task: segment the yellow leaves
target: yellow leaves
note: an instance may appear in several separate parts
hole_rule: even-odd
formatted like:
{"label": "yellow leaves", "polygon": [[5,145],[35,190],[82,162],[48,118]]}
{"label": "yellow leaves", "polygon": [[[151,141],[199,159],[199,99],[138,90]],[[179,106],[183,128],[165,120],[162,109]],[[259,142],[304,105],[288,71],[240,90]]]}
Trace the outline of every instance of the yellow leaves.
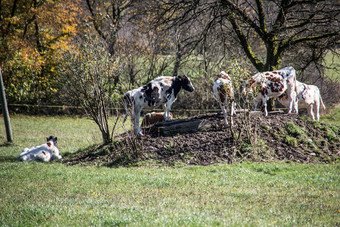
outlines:
{"label": "yellow leaves", "polygon": [[63,33],[71,34],[75,34],[76,32],[76,24],[65,24],[63,28],[62,29]]}
{"label": "yellow leaves", "polygon": [[5,18],[4,19],[6,22],[10,22],[12,24],[16,24],[20,22],[20,18],[17,16],[13,16],[15,17]]}

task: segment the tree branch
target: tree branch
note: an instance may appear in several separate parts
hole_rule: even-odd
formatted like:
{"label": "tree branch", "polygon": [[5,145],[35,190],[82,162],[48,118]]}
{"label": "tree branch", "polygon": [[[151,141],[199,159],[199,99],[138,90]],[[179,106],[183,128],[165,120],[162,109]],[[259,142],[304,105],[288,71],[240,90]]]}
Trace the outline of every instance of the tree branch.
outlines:
{"label": "tree branch", "polygon": [[243,19],[248,25],[252,27],[261,38],[262,39],[264,40],[266,38],[265,35],[265,31],[264,31],[250,18],[238,7],[234,5],[231,1],[227,0],[221,0],[222,5],[223,5],[229,9],[230,9],[231,13],[235,13]]}
{"label": "tree branch", "polygon": [[89,10],[91,14],[93,24],[95,29],[100,36],[101,36],[105,41],[107,37],[106,36],[102,31],[99,25],[98,24],[95,13],[94,12],[94,11],[90,2],[90,0],[86,0],[87,5]]}
{"label": "tree branch", "polygon": [[306,42],[309,41],[317,41],[326,38],[334,37],[339,35],[339,32],[331,32],[333,33],[329,33],[320,35],[304,37],[299,38],[295,39],[291,38],[295,36],[293,36],[288,39],[287,39],[282,42],[281,43],[278,48],[278,54],[280,54],[286,49],[291,46],[294,46],[300,43]]}
{"label": "tree branch", "polygon": [[261,72],[264,66],[264,65],[255,55],[248,41],[246,36],[243,33],[241,29],[238,25],[235,19],[231,14],[229,17],[229,21],[230,21],[234,30],[236,34],[239,39],[241,45],[247,56],[255,67]]}

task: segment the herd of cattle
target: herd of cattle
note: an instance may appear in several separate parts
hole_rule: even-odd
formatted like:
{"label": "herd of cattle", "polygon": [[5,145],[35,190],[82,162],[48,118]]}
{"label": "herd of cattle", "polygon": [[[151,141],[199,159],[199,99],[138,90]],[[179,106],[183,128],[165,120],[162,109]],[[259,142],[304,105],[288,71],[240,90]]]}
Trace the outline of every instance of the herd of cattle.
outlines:
{"label": "herd of cattle", "polygon": [[[248,80],[244,82],[242,94],[246,94],[258,87],[259,91],[254,102],[255,110],[261,100],[264,108],[265,116],[268,116],[267,105],[268,98],[277,98],[279,102],[288,108],[288,113],[294,112],[298,114],[298,105],[308,109],[308,113],[312,119],[319,121],[320,104],[325,109],[318,87],[305,84],[296,80],[296,73],[294,67],[287,67],[279,70],[257,73]],[[152,108],[163,105],[164,115],[154,112],[147,115],[147,122],[153,123],[164,120],[166,121],[171,120],[170,112],[171,106],[176,99],[180,90],[183,89],[190,92],[194,91],[194,87],[187,76],[167,77],[162,76],[153,80],[146,85],[132,90],[125,93],[124,98],[124,104],[126,113],[123,123],[129,114],[133,124],[133,130],[135,135],[139,136],[143,135],[142,131],[139,125],[139,121],[142,109],[147,107]],[[229,112],[231,119],[231,124],[233,124],[232,116],[236,114],[236,105],[234,101],[234,92],[232,78],[226,73],[223,70],[217,77],[213,85],[213,92],[222,110],[226,124],[228,124],[227,117]]]}
{"label": "herd of cattle", "polygon": [[[305,84],[296,80],[296,73],[294,67],[287,67],[279,70],[257,73],[248,80],[244,82],[242,92],[245,95],[258,87],[258,93],[255,99],[254,104],[256,110],[258,104],[261,100],[264,108],[265,116],[268,116],[267,105],[268,98],[277,98],[279,102],[288,108],[288,113],[294,112],[298,114],[298,105],[307,108],[311,119],[315,120],[313,108],[315,110],[316,120],[319,121],[319,116],[320,104],[325,109],[318,87]],[[143,120],[142,127],[161,121],[170,121],[173,117],[170,112],[171,106],[176,100],[181,88],[192,93],[195,89],[190,80],[187,76],[181,76],[171,77],[161,76],[153,80],[146,85],[129,91],[124,94],[124,105],[126,112],[123,122],[124,123],[129,115],[133,124],[133,131],[136,136],[142,136],[143,134],[139,124],[140,115],[143,108],[154,108],[163,105],[164,113],[157,113],[153,112],[146,115]],[[233,123],[233,117],[236,113],[236,105],[234,99],[234,91],[232,78],[222,70],[215,80],[213,86],[213,92],[221,108],[226,124],[228,124],[227,117],[229,112],[231,125]],[[47,162],[54,159],[61,159],[57,145],[57,137],[50,136],[45,144],[38,146],[29,148],[25,148],[19,156],[18,160],[23,161],[28,161],[33,160]]]}

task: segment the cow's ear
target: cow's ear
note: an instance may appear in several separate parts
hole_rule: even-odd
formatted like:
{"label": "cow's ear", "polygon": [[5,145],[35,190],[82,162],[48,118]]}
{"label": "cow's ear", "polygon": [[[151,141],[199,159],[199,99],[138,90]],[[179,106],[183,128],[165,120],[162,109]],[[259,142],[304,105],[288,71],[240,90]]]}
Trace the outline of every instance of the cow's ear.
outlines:
{"label": "cow's ear", "polygon": [[177,76],[177,77],[179,80],[180,82],[182,80],[182,76]]}
{"label": "cow's ear", "polygon": [[54,140],[57,141],[57,137],[56,136]]}

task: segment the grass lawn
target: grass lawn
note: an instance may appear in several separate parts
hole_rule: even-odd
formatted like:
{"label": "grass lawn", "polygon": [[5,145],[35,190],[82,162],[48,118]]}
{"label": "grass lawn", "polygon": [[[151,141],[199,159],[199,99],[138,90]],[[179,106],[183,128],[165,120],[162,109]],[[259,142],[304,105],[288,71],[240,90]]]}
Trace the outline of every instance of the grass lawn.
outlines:
{"label": "grass lawn", "polygon": [[328,114],[320,117],[320,121],[327,123],[336,125],[340,126],[340,105],[337,106],[332,109],[328,111]]}
{"label": "grass lawn", "polygon": [[140,167],[119,168],[66,166],[58,162],[46,163],[24,163],[15,161],[22,148],[43,143],[45,137],[51,134],[57,136],[61,154],[75,151],[101,141],[101,135],[93,122],[84,118],[56,117],[35,117],[18,115],[11,118],[15,144],[5,147],[5,132],[2,117],[0,122],[0,226],[161,226],[238,226],[242,225],[259,226],[336,226],[340,224],[340,164],[311,165],[291,163],[245,163],[232,165],[196,166],[187,166],[176,168],[146,164]]}
{"label": "grass lawn", "polygon": [[340,77],[338,71],[340,67],[340,57],[336,55],[335,55],[331,52],[329,52],[326,56],[324,64],[328,66],[329,68],[326,69],[325,72],[326,75],[329,79],[333,81],[340,82]]}

